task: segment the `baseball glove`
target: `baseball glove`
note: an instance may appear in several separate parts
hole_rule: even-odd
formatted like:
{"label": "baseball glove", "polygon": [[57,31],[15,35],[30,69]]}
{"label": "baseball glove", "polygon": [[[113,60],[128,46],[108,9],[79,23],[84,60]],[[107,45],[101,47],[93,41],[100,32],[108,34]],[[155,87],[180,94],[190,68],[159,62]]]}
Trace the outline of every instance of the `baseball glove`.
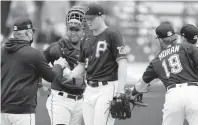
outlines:
{"label": "baseball glove", "polygon": [[139,93],[134,96],[132,96],[131,91],[129,92],[130,91],[125,91],[125,94],[121,94],[123,93],[117,95],[113,97],[113,99],[110,103],[110,112],[112,117],[116,119],[123,120],[130,118],[131,118],[131,113],[134,107],[145,107],[148,105],[144,103],[143,102],[143,93]]}
{"label": "baseball glove", "polygon": [[113,99],[110,103],[110,111],[111,115],[113,118],[121,120],[122,119],[126,119],[131,117],[131,109],[129,100],[128,95],[120,93],[120,94],[117,95],[113,97]]}

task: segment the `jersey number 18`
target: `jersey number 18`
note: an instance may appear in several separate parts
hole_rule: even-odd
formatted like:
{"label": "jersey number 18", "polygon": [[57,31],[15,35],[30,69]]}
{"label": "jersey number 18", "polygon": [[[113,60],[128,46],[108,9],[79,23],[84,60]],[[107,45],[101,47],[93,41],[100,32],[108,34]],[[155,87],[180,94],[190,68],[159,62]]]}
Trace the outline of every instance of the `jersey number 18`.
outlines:
{"label": "jersey number 18", "polygon": [[[170,73],[176,74],[180,72],[181,72],[181,71],[183,68],[180,61],[179,56],[178,54],[175,54],[171,56],[168,58],[168,66],[165,59],[164,61],[163,59],[162,64],[162,65],[164,69],[166,76],[168,79],[170,77]],[[170,67],[170,71],[169,68],[168,67]]]}

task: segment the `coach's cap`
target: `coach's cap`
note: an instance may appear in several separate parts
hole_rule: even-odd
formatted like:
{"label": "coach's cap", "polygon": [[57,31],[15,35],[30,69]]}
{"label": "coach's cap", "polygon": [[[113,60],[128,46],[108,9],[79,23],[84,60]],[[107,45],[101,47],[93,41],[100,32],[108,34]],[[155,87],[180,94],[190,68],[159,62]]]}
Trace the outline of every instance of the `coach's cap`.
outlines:
{"label": "coach's cap", "polygon": [[175,34],[175,32],[171,24],[169,23],[162,23],[161,25],[156,28],[156,32],[157,38],[164,38],[169,37]]}
{"label": "coach's cap", "polygon": [[193,44],[197,42],[198,38],[198,28],[191,24],[187,24],[183,26],[180,31],[180,35],[185,37],[189,42]]}
{"label": "coach's cap", "polygon": [[89,4],[86,12],[85,15],[96,16],[100,16],[104,14],[104,10],[99,4],[93,3],[91,4]]}
{"label": "coach's cap", "polygon": [[14,24],[13,29],[14,31],[25,30],[29,29],[38,30],[34,28],[33,29],[32,21],[29,19],[25,17],[20,17],[16,19]]}

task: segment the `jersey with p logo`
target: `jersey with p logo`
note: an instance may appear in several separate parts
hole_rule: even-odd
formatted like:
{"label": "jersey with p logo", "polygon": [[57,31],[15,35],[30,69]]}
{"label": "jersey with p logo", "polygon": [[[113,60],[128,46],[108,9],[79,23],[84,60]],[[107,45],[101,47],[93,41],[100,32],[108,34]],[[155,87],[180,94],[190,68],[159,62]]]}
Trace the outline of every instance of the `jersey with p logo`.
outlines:
{"label": "jersey with p logo", "polygon": [[122,37],[121,36],[118,32],[113,30],[109,28],[106,29],[106,30],[97,36],[95,36],[92,38],[85,38],[83,42],[81,44],[79,60],[79,62],[84,63],[86,63],[87,79],[90,80],[108,81],[113,80],[117,80],[117,72],[118,66],[116,60],[120,59],[121,58],[126,58],[126,54],[124,50],[124,46]]}
{"label": "jersey with p logo", "polygon": [[106,40],[102,41],[98,41],[96,49],[96,55],[95,53],[96,58],[99,58],[100,56],[100,52],[105,52],[107,49],[107,45]]}

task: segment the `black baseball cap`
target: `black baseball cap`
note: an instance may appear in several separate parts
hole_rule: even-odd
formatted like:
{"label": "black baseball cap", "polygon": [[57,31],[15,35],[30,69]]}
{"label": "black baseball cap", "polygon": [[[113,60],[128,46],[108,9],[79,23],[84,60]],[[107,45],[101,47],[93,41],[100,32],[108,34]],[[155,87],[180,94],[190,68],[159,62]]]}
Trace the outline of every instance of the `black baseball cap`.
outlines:
{"label": "black baseball cap", "polygon": [[185,37],[190,43],[195,44],[197,42],[198,36],[198,28],[191,24],[187,24],[183,26],[180,31],[180,35]]}
{"label": "black baseball cap", "polygon": [[38,30],[34,28],[33,29],[32,21],[28,18],[24,17],[20,17],[16,19],[14,23],[13,29],[14,31],[25,30],[29,29]]}
{"label": "black baseball cap", "polygon": [[161,25],[156,28],[156,32],[157,38],[164,38],[169,37],[175,34],[175,32],[171,24],[169,23],[161,23],[163,24],[159,24]]}
{"label": "black baseball cap", "polygon": [[104,10],[99,4],[93,3],[91,4],[89,4],[86,12],[85,15],[92,16],[100,16],[104,14]]}

